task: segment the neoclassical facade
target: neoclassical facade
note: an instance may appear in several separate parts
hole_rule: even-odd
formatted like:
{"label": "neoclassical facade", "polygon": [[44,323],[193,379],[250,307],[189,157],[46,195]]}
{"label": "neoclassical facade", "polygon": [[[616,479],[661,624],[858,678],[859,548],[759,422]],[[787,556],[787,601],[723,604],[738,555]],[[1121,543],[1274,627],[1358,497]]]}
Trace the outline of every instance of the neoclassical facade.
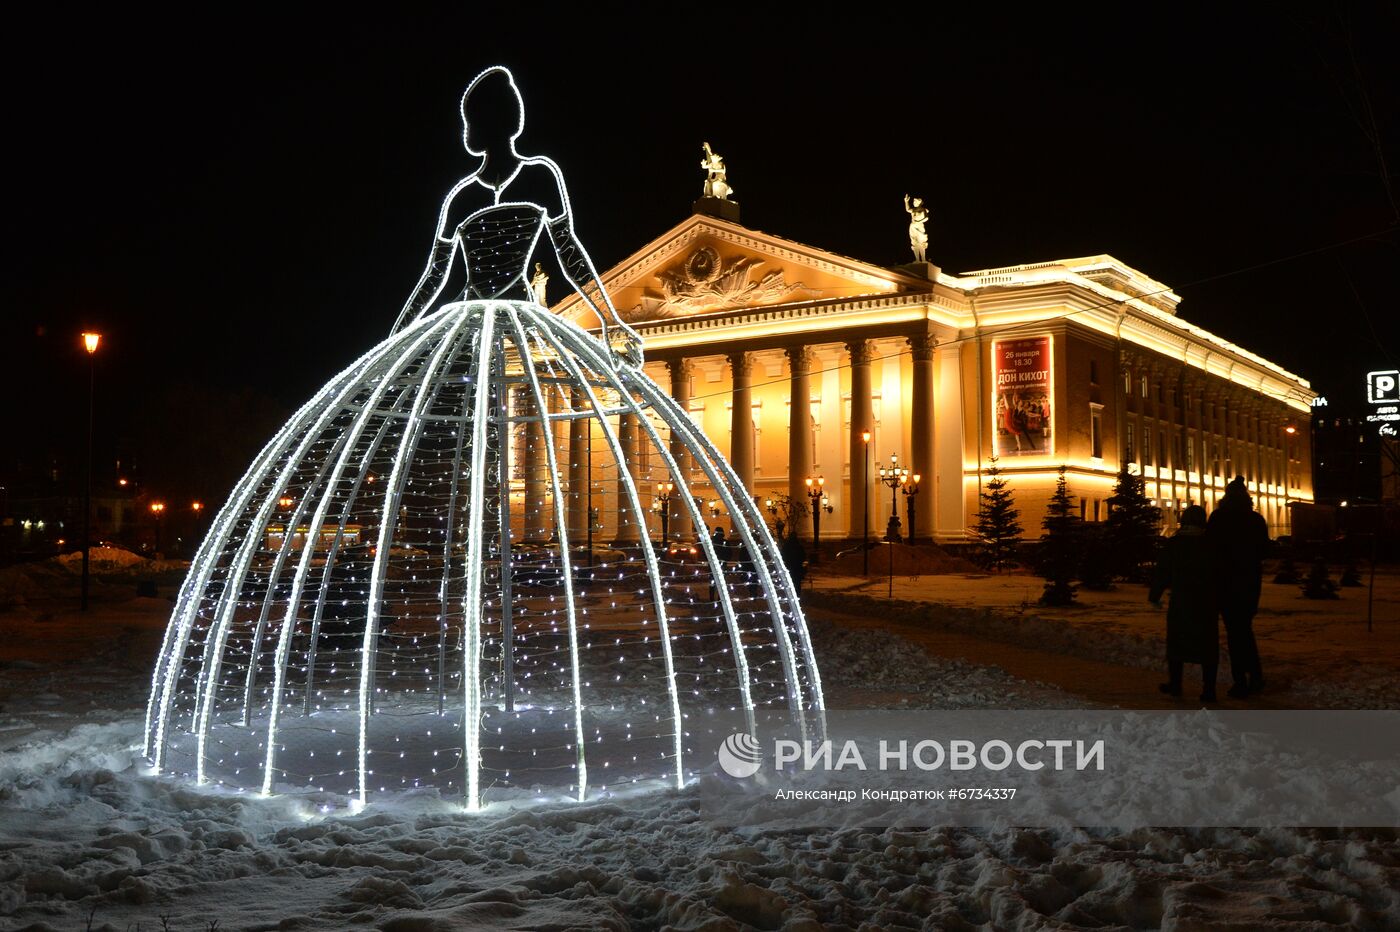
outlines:
{"label": "neoclassical facade", "polygon": [[[849,538],[883,534],[893,498],[876,473],[892,456],[922,479],[914,501],[916,536],[946,541],[966,540],[986,472],[994,456],[1015,491],[1024,524],[1034,533],[1060,465],[1087,520],[1103,520],[1114,477],[1125,459],[1141,472],[1172,527],[1178,510],[1193,502],[1212,508],[1234,474],[1243,475],[1274,534],[1288,533],[1290,502],[1312,501],[1308,421],[1311,392],[1306,380],[1181,318],[1171,289],[1107,255],[948,274],[928,262],[885,268],[743,227],[727,209],[728,218],[697,212],[601,276],[618,309],[645,341],[648,374],[665,386],[728,457],[749,490],[760,502],[781,492],[805,502],[807,477],[822,477],[835,512],[823,519],[822,538]],[[587,437],[570,437],[571,489],[590,487],[605,501],[607,480],[583,475]],[[622,418],[617,428],[644,486],[648,455],[637,428]],[[672,539],[695,532],[683,508],[669,508]],[[575,296],[555,308],[586,326],[596,323]],[[641,529],[599,527],[604,539],[639,537]],[[572,524],[587,521],[583,496],[571,495]],[[708,500],[704,477],[696,474],[689,494]],[[900,516],[907,526],[906,499],[895,493]],[[618,509],[601,507],[601,523]]]}

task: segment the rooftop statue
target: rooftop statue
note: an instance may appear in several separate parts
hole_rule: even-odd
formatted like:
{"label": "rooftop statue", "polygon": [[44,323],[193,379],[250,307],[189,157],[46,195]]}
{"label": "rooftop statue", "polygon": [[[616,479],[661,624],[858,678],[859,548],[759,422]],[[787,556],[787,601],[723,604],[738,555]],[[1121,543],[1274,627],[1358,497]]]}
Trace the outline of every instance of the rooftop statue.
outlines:
{"label": "rooftop statue", "polygon": [[547,299],[547,285],[549,276],[543,271],[542,262],[536,262],[533,274],[530,281],[530,289],[534,302],[541,306],[548,306]]}
{"label": "rooftop statue", "polygon": [[704,185],[704,197],[711,197],[721,200],[728,200],[733,191],[727,182],[727,172],[722,156],[714,152],[708,142],[703,142],[705,156],[700,164],[701,168],[708,173]]}
{"label": "rooftop statue", "polygon": [[928,238],[926,226],[929,215],[928,209],[924,206],[923,199],[904,194],[904,208],[911,218],[908,229],[911,248],[916,262],[926,262],[926,250],[928,243]]}

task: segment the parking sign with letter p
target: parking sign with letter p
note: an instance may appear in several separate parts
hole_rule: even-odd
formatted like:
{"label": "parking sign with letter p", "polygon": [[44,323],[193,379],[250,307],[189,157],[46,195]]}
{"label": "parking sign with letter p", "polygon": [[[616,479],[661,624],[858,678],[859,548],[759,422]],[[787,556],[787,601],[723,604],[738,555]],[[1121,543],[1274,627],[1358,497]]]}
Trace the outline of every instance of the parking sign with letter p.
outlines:
{"label": "parking sign with letter p", "polygon": [[1367,374],[1367,398],[1368,402],[1375,404],[1400,402],[1400,370],[1371,372]]}

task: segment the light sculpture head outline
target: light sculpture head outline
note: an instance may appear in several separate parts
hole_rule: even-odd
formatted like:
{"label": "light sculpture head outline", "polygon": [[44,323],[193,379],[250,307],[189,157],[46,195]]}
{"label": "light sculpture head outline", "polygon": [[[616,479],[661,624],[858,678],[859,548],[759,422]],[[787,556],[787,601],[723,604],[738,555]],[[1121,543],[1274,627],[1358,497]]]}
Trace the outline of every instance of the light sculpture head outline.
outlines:
{"label": "light sculpture head outline", "polygon": [[[474,145],[472,141],[472,119],[469,115],[469,101],[474,93],[490,87],[493,80],[499,77],[504,79],[506,87],[514,98],[516,115],[515,128],[509,134],[507,142],[510,152],[515,153],[515,142],[523,132],[525,123],[525,115],[523,98],[511,72],[505,66],[490,66],[475,77],[464,92],[459,103],[459,114],[463,123],[463,146],[468,153],[475,156],[485,156],[490,149],[490,145]],[[477,125],[480,126],[482,120],[478,119]]]}

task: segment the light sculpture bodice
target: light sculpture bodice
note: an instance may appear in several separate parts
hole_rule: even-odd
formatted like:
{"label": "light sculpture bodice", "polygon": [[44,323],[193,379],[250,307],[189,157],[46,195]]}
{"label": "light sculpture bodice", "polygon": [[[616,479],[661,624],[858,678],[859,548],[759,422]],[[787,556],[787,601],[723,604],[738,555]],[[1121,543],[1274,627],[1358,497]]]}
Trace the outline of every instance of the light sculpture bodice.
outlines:
{"label": "light sculpture bodice", "polygon": [[[154,672],[146,719],[146,750],[155,770],[248,791],[342,793],[361,805],[375,793],[431,788],[475,807],[499,794],[589,795],[648,781],[680,786],[715,749],[698,723],[717,712],[741,716],[751,731],[758,712],[786,710],[803,722],[823,709],[820,679],[793,586],[751,495],[685,411],[641,371],[640,341],[617,317],[574,233],[562,179],[552,161],[515,154],[512,135],[507,154],[556,178],[561,210],[511,199],[510,183],[491,188],[470,175],[449,195],[427,270],[390,336],[333,378],[265,445],[212,523],[179,594]],[[545,241],[602,325],[602,339],[533,302],[526,280],[532,254]],[[652,504],[666,482],[671,528],[688,528],[679,543],[661,544]],[[458,255],[467,274],[460,300],[438,302]],[[716,543],[708,529],[708,499],[721,501],[729,541]],[[456,216],[453,198],[485,188],[487,206]],[[463,106],[482,79],[510,80],[504,69],[489,69],[469,87]]]}

